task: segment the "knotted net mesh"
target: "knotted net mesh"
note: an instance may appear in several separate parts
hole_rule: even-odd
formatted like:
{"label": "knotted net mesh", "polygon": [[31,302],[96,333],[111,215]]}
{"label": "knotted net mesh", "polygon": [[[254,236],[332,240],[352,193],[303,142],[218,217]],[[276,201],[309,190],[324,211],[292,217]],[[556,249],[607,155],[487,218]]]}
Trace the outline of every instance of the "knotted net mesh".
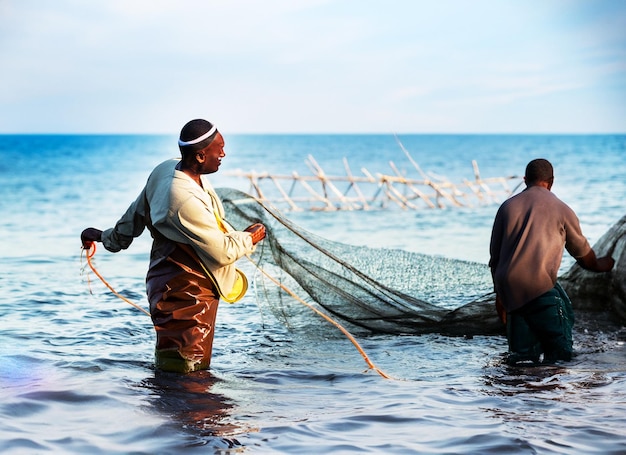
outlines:
{"label": "knotted net mesh", "polygon": [[[473,335],[502,333],[503,329],[495,310],[491,279],[488,267],[482,264],[436,257],[406,251],[356,246],[331,241],[306,231],[292,222],[275,209],[238,190],[230,189],[217,189],[224,206],[230,223],[238,230],[258,221],[266,226],[267,236],[252,258],[254,262],[307,302],[356,329],[377,333],[410,334],[439,333],[450,335]],[[268,283],[261,277],[258,295],[277,318],[290,326],[310,323],[316,316],[273,283]]]}

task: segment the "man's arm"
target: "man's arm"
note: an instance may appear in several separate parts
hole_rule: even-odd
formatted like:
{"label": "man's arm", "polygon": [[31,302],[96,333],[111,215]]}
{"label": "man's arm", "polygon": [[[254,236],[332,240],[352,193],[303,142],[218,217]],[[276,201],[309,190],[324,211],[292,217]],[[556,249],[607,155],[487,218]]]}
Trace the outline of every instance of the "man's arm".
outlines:
{"label": "man's arm", "polygon": [[615,263],[614,259],[612,257],[608,256],[597,258],[595,253],[592,248],[586,255],[580,258],[576,258],[577,263],[583,268],[590,271],[597,272],[606,272],[610,271],[613,267]]}

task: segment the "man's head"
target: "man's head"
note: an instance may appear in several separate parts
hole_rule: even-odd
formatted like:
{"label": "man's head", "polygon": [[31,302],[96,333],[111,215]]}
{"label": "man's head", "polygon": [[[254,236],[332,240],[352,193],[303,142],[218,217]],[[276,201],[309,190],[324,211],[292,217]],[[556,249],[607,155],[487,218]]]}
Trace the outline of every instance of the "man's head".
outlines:
{"label": "man's head", "polygon": [[541,185],[549,189],[551,188],[554,180],[553,167],[549,161],[545,159],[539,158],[540,159],[535,159],[529,162],[526,168],[524,178],[527,186]]}
{"label": "man's head", "polygon": [[178,142],[180,151],[183,156],[190,152],[195,152],[203,149],[209,145],[215,138],[218,132],[215,126],[211,123],[202,119],[196,119],[190,121],[184,125],[180,133],[179,141]]}
{"label": "man's head", "polygon": [[178,142],[183,162],[188,169],[192,169],[199,174],[206,174],[213,173],[217,171],[221,162],[221,158],[225,156],[224,149],[224,140],[222,136],[213,124],[203,119],[196,119],[189,122],[182,128]]}

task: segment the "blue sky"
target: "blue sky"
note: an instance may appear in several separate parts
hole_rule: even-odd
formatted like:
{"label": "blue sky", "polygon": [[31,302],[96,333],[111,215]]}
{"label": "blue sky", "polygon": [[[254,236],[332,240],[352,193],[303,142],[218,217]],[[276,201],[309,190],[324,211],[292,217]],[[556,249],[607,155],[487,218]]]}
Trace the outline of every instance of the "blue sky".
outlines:
{"label": "blue sky", "polygon": [[214,122],[227,133],[590,133],[626,132],[626,0],[379,0],[246,0],[86,0],[0,0],[0,61],[3,69],[0,90],[0,133],[177,133],[188,119],[203,117]]}

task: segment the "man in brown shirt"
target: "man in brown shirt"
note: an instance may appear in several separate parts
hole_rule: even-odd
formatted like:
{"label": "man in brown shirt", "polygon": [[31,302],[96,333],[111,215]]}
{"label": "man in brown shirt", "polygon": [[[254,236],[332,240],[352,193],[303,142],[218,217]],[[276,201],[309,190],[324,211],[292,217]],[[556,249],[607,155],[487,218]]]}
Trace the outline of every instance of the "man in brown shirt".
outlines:
{"label": "man in brown shirt", "polygon": [[505,201],[499,209],[494,222],[490,246],[490,266],[496,293],[496,303],[507,324],[507,337],[509,345],[509,363],[514,364],[520,361],[538,361],[543,352],[545,364],[559,360],[570,360],[573,352],[571,331],[574,320],[574,316],[570,300],[557,282],[557,275],[565,248],[584,269],[597,272],[606,272],[612,269],[615,261],[610,257],[597,258],[583,234],[576,213],[550,191],[554,180],[552,165],[546,159],[536,159],[527,164],[524,180],[527,186],[523,192]]}

